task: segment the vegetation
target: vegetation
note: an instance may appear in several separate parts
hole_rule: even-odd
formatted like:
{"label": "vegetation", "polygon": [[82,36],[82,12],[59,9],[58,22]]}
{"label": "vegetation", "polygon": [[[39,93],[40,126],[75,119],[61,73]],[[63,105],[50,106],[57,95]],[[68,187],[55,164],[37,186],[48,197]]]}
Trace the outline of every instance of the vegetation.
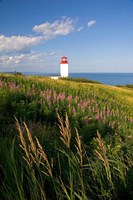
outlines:
{"label": "vegetation", "polygon": [[91,200],[95,199],[104,200],[110,200],[133,199],[133,103],[133,90],[89,83],[84,84],[68,80],[54,80],[44,77],[30,77],[2,74],[0,77],[0,142],[0,199],[7,200],[54,200],[62,200],[66,199],[71,200]]}
{"label": "vegetation", "polygon": [[133,84],[127,84],[124,86],[120,85],[116,85],[117,87],[121,87],[132,88],[133,90]]}
{"label": "vegetation", "polygon": [[126,84],[125,87],[129,88],[133,88],[133,84]]}
{"label": "vegetation", "polygon": [[96,84],[94,83],[99,84],[103,84],[99,82],[94,80],[90,80],[83,78],[73,78],[67,77],[69,78],[61,78],[62,80],[66,80],[71,81],[85,83],[93,83]]}

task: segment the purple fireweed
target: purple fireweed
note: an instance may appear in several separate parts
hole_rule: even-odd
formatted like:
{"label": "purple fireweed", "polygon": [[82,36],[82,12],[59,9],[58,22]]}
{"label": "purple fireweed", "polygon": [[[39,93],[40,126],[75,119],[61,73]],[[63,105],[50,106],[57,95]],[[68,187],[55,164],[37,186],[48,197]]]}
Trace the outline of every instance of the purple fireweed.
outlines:
{"label": "purple fireweed", "polygon": [[67,98],[68,101],[71,101],[72,99],[72,95],[69,95]]}
{"label": "purple fireweed", "polygon": [[47,95],[46,98],[48,101],[50,100],[51,96],[49,95]]}
{"label": "purple fireweed", "polygon": [[95,119],[99,120],[100,118],[100,116],[98,115],[96,115]]}
{"label": "purple fireweed", "polygon": [[88,104],[85,100],[85,102],[83,102],[83,106],[85,107],[89,105]]}
{"label": "purple fireweed", "polygon": [[84,123],[87,124],[88,122],[88,118],[87,114],[84,118]]}
{"label": "purple fireweed", "polygon": [[78,103],[78,108],[82,107],[81,106],[81,103]]}
{"label": "purple fireweed", "polygon": [[64,100],[66,97],[64,93],[60,94],[58,94],[58,96],[60,100]]}
{"label": "purple fireweed", "polygon": [[64,100],[66,98],[65,94],[62,94],[61,99],[62,100]]}
{"label": "purple fireweed", "polygon": [[75,106],[72,110],[72,111],[74,115],[75,117],[76,115],[76,111]]}
{"label": "purple fireweed", "polygon": [[45,97],[45,92],[41,94],[41,95]]}
{"label": "purple fireweed", "polygon": [[90,99],[88,99],[87,102],[90,103]]}
{"label": "purple fireweed", "polygon": [[74,102],[77,103],[79,99],[78,95],[77,97],[76,95]]}

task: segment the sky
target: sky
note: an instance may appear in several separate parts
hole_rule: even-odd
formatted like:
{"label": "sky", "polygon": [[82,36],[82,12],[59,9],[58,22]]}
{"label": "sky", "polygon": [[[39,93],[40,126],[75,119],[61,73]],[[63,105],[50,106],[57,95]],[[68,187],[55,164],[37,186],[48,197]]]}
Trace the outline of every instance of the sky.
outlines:
{"label": "sky", "polygon": [[133,0],[0,0],[0,72],[9,72],[13,71],[22,72],[28,72],[59,73],[60,67],[60,61],[62,56],[67,56],[69,63],[69,72],[72,73],[89,72],[87,73],[96,72],[133,72]]}

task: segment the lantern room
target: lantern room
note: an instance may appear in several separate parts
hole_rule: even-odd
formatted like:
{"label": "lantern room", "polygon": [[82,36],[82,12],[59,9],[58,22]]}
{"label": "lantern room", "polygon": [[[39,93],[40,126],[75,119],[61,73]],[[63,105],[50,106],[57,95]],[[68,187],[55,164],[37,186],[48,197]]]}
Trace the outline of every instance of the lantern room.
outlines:
{"label": "lantern room", "polygon": [[61,64],[68,64],[67,57],[63,56],[61,59],[60,65]]}

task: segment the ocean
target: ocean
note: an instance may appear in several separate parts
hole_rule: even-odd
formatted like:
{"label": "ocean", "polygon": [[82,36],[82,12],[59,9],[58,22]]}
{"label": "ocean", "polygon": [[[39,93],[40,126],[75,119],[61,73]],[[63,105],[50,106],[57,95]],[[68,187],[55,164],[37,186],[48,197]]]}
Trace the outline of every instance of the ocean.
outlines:
{"label": "ocean", "polygon": [[[128,84],[133,84],[133,73],[69,73],[69,77],[76,78],[83,78],[91,80],[95,80],[104,84],[109,85],[113,85],[111,86],[118,85],[123,85],[121,86]],[[59,74],[54,74],[36,73],[28,72],[24,74],[29,75],[34,75],[49,76],[56,75],[54,76],[59,76]]]}
{"label": "ocean", "polygon": [[107,85],[112,85],[112,86],[116,85],[120,85],[133,84],[133,73],[74,73],[69,75],[71,76],[69,77],[78,78],[85,78],[91,80],[95,80]]}

